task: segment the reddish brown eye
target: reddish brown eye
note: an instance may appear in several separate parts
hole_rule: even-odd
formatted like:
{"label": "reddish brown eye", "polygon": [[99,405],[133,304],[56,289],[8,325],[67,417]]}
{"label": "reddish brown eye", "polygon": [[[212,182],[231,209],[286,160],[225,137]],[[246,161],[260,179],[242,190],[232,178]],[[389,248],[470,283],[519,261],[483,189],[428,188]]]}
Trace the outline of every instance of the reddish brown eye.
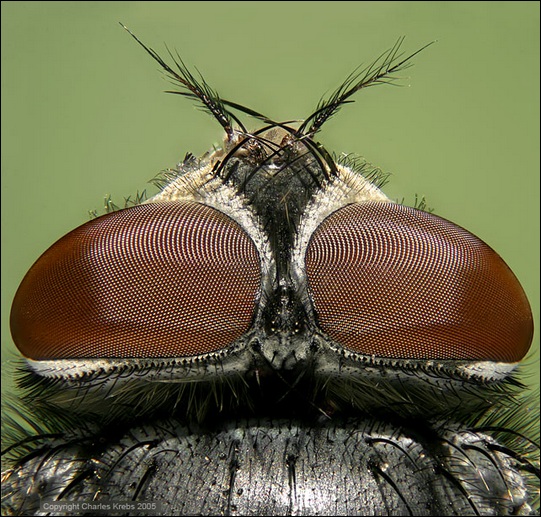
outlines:
{"label": "reddish brown eye", "polygon": [[519,362],[529,349],[533,332],[532,317],[528,301],[518,281],[506,264],[492,249],[472,234],[448,221],[422,211],[392,203],[351,204],[332,214],[315,231],[308,246],[305,261],[309,287],[320,326],[332,339],[346,348],[363,354],[394,358],[491,360],[505,362]]}
{"label": "reddish brown eye", "polygon": [[156,357],[180,357],[197,355],[222,349],[241,336],[251,324],[260,287],[260,260],[254,244],[238,224],[217,210],[198,203],[167,203],[141,205],[103,216],[76,229],[61,239],[42,255],[25,277],[14,299],[11,315],[11,331],[16,345],[25,356],[34,359]]}

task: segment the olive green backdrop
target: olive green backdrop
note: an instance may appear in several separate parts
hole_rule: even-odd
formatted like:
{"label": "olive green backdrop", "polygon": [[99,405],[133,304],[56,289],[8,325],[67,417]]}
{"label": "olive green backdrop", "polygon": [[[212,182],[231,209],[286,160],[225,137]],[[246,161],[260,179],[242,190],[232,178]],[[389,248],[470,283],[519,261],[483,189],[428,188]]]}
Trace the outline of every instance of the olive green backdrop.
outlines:
{"label": "olive green backdrop", "polygon": [[[11,300],[22,277],[39,255],[59,237],[88,219],[88,209],[101,209],[104,195],[111,194],[116,201],[147,187],[146,182],[162,169],[176,164],[188,150],[199,155],[222,138],[220,126],[183,97],[160,93],[169,87],[157,66],[117,23],[123,22],[152,47],[166,55],[165,43],[178,50],[188,64],[195,65],[224,98],[240,102],[281,121],[308,116],[322,95],[333,90],[360,62],[368,63],[405,34],[404,50],[411,53],[432,40],[438,41],[415,58],[415,66],[404,73],[403,87],[379,86],[362,92],[324,127],[319,139],[332,151],[357,153],[394,175],[385,192],[411,203],[415,194],[424,195],[435,212],[471,230],[500,253],[524,285],[539,325],[539,2],[1,2],[2,127],[2,349],[5,366],[15,355],[8,322]],[[539,383],[538,331],[530,361],[531,384]]]}

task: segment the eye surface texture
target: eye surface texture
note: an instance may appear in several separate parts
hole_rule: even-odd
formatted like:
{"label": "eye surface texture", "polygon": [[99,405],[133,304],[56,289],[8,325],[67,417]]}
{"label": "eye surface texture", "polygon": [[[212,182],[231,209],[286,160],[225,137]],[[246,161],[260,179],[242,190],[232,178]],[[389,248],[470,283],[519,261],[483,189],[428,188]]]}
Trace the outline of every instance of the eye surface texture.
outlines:
{"label": "eye surface texture", "polygon": [[41,256],[25,277],[16,295],[11,311],[11,330],[15,343],[24,355],[32,359],[158,357],[186,357],[212,352],[228,346],[249,328],[260,288],[260,261],[255,245],[236,222],[213,208],[194,202],[156,204],[144,204],[102,216],[76,229],[58,241]]}
{"label": "eye surface texture", "polygon": [[419,359],[489,360],[505,362],[517,362],[527,353],[532,339],[533,325],[529,304],[520,284],[505,262],[486,244],[462,228],[446,220],[425,212],[393,203],[367,203],[349,205],[331,214],[315,231],[307,247],[305,261],[308,284],[320,327],[332,339],[344,347],[359,353],[381,357]]}

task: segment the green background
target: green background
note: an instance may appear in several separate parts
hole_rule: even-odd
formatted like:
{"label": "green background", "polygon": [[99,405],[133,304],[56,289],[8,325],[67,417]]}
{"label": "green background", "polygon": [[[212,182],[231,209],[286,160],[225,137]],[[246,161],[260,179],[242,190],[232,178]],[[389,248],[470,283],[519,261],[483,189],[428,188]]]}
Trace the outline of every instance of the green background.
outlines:
{"label": "green background", "polygon": [[[413,202],[415,194],[424,195],[436,213],[472,231],[500,253],[526,288],[538,326],[539,320],[539,2],[1,2],[2,103],[2,347],[4,367],[15,356],[8,323],[11,300],[22,277],[39,255],[59,237],[88,219],[88,209],[101,209],[104,195],[111,194],[116,201],[147,187],[146,182],[162,169],[173,166],[189,151],[199,155],[222,139],[221,126],[181,97],[160,93],[170,87],[151,59],[117,23],[122,21],[145,42],[166,56],[165,43],[178,50],[188,64],[196,66],[224,98],[242,103],[279,120],[304,118],[313,111],[322,94],[332,91],[359,63],[368,63],[405,34],[404,50],[411,53],[432,40],[438,41],[414,59],[415,66],[404,73],[403,88],[380,86],[358,93],[355,104],[347,106],[324,127],[319,139],[332,151],[357,153],[394,175],[385,190],[391,197]],[[531,384],[539,383],[539,335],[537,331],[529,366]]]}

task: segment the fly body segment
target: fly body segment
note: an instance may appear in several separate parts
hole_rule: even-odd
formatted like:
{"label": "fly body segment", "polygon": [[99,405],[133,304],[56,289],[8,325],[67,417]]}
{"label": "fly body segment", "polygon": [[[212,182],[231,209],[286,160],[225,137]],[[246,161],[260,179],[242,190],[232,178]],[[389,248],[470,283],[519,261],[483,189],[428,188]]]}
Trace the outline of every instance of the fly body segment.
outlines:
{"label": "fly body segment", "polygon": [[[324,124],[360,90],[376,84],[394,82],[419,51],[404,57],[400,41],[367,67],[357,69],[301,123],[278,122],[250,108],[221,98],[199,75],[194,75],[179,56],[170,52],[170,64],[130,33],[163,69],[176,88],[170,92],[195,100],[225,129],[224,145],[198,158],[190,155],[159,178],[160,191],[154,197],[89,221],[54,243],[34,264],[21,283],[13,302],[10,322],[13,339],[24,358],[18,377],[21,395],[13,404],[4,432],[11,445],[5,450],[2,492],[3,514],[39,514],[45,502],[110,504],[121,501],[160,505],[139,507],[138,514],[339,515],[526,515],[539,510],[539,459],[535,401],[524,399],[517,367],[530,348],[534,328],[529,303],[519,281],[496,251],[466,230],[432,213],[393,202],[380,189],[386,177],[366,162],[331,154],[316,139]],[[241,117],[259,121],[260,129],[248,130]]]}

